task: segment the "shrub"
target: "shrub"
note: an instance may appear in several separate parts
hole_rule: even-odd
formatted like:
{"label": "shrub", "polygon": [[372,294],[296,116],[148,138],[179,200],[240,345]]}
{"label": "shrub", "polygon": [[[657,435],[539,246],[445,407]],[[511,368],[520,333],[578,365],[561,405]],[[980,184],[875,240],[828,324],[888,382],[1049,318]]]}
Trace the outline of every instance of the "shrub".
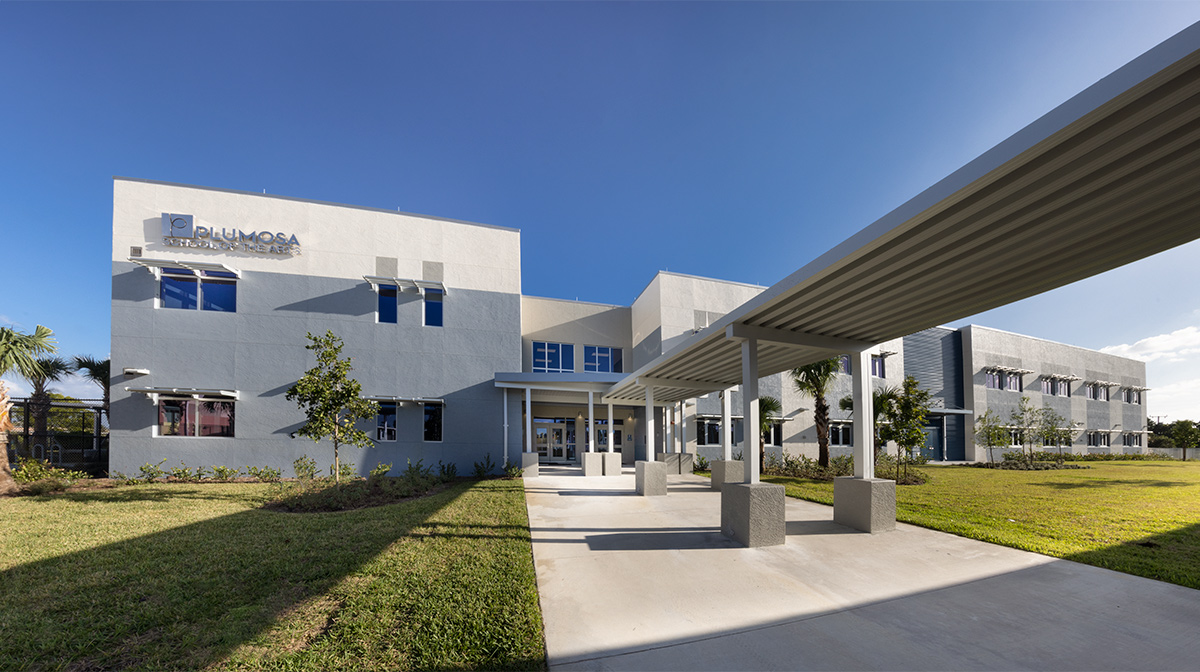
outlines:
{"label": "shrub", "polygon": [[781,459],[770,454],[763,469],[763,474],[822,480],[831,480],[836,477],[853,474],[853,459],[848,456],[839,456],[831,458],[829,467],[822,467],[817,461],[805,456],[795,456],[784,454]]}
{"label": "shrub", "polygon": [[709,471],[710,467],[709,461],[705,457],[697,455],[695,458],[695,469],[702,471]]}
{"label": "shrub", "polygon": [[314,460],[306,455],[303,455],[294,461],[293,466],[297,479],[301,481],[311,481],[315,478],[316,472],[316,464]]}
{"label": "shrub", "polygon": [[222,465],[218,466],[214,465],[212,469],[214,479],[222,481],[228,481],[239,476],[241,472],[240,468],[233,468]]}
{"label": "shrub", "polygon": [[377,480],[386,476],[392,470],[393,463],[379,463],[377,466],[369,471],[369,480],[372,479]]}
{"label": "shrub", "polygon": [[41,461],[31,458],[19,457],[17,469],[12,472],[13,479],[19,483],[31,483],[48,478],[55,478],[73,482],[91,477],[85,472],[68,470],[54,467],[47,461]]}
{"label": "shrub", "polygon": [[457,465],[453,463],[445,464],[444,465],[440,460],[438,464],[439,476],[443,482],[449,482],[457,478]]}
{"label": "shrub", "polygon": [[474,462],[474,472],[475,478],[483,479],[491,475],[495,469],[495,464],[491,457],[490,453],[486,453],[484,462]]}
{"label": "shrub", "polygon": [[[344,462],[339,462],[336,475],[341,479],[357,479],[356,466],[354,463]],[[331,464],[329,470],[330,476],[335,476],[335,466]]]}
{"label": "shrub", "polygon": [[504,469],[504,477],[510,479],[520,478],[523,474],[523,469],[519,464],[511,463]]}
{"label": "shrub", "polygon": [[432,468],[423,466],[423,460],[418,460],[415,464],[409,459],[406,468],[400,479],[414,492],[424,492],[436,484],[437,480],[434,476]]}
{"label": "shrub", "polygon": [[160,466],[166,462],[165,458],[156,465],[146,462],[140,469],[140,479],[145,482],[150,483],[166,477],[166,473]]}
{"label": "shrub", "polygon": [[[1176,461],[1177,458],[1167,455],[1154,453],[1146,454],[1124,454],[1120,453],[1086,454],[1062,453],[1043,451],[1035,451],[1032,456],[1034,462],[1073,462],[1112,461]],[[1029,454],[1019,451],[1011,451],[1002,454],[1003,460],[1007,462],[1029,462]]]}
{"label": "shrub", "polygon": [[1088,466],[1079,464],[1067,463],[1062,461],[1056,462],[1030,462],[1026,459],[1017,461],[1011,460],[995,463],[988,463],[984,462],[978,463],[973,463],[971,466],[994,469],[1031,471],[1065,469],[1088,469]]}
{"label": "shrub", "polygon": [[181,465],[178,467],[173,467],[168,470],[169,476],[179,481],[187,482],[191,482],[198,479],[195,473],[181,461]]}
{"label": "shrub", "polygon": [[130,475],[127,475],[122,472],[109,472],[108,476],[110,479],[119,481],[123,485],[133,485],[139,482],[138,478]]}
{"label": "shrub", "polygon": [[921,485],[928,481],[929,475],[922,471],[908,467],[915,464],[923,464],[927,462],[926,458],[902,456],[898,461],[896,457],[881,451],[876,454],[875,477],[895,480],[897,485]]}
{"label": "shrub", "polygon": [[248,466],[246,469],[247,474],[252,477],[261,482],[268,483],[278,482],[281,478],[282,474],[281,470],[266,466],[262,467]]}

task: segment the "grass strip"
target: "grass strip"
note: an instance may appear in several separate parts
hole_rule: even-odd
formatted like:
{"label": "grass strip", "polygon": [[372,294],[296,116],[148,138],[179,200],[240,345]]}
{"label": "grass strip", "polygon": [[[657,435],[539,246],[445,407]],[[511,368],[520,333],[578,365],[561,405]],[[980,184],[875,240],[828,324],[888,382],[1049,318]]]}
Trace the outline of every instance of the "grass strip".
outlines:
{"label": "grass strip", "polygon": [[294,514],[262,510],[269,486],[254,484],[157,484],[38,497],[0,499],[0,616],[0,669],[213,669],[218,670],[545,669],[545,653],[522,481],[457,482],[434,496],[386,506],[335,513]]}
{"label": "grass strip", "polygon": [[[1093,462],[1087,470],[1029,471],[1003,471],[960,466],[923,465],[931,479],[926,485],[897,487],[897,520],[959,535],[1200,589],[1200,462]],[[825,504],[833,505],[833,482],[764,475],[761,480],[784,485],[789,496]]]}

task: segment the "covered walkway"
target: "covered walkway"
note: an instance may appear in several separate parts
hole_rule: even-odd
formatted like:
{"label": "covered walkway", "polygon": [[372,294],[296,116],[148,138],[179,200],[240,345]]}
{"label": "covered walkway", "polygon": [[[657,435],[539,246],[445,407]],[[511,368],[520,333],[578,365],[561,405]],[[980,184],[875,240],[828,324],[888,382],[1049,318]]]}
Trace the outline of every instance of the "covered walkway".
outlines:
{"label": "covered walkway", "polygon": [[786,506],[787,539],[784,545],[745,549],[720,534],[720,496],[705,477],[669,476],[670,497],[636,497],[633,472],[616,478],[582,477],[578,469],[546,468],[538,479],[526,479],[526,495],[549,660],[552,669],[622,670],[919,669],[1175,670],[1196,669],[1200,648],[1194,625],[1200,622],[1200,592],[1186,588],[900,524],[894,532],[873,536],[833,523],[833,508],[788,498]]}

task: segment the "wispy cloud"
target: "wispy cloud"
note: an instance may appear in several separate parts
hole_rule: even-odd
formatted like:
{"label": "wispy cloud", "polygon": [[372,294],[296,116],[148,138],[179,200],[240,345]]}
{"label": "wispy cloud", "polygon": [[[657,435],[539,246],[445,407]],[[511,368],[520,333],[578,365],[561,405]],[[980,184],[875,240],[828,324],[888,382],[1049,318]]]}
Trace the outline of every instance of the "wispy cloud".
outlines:
{"label": "wispy cloud", "polygon": [[1147,362],[1163,359],[1170,361],[1182,361],[1194,355],[1200,355],[1200,327],[1190,326],[1169,333],[1149,337],[1130,344],[1108,346],[1100,349],[1101,352],[1132,358]]}
{"label": "wispy cloud", "polygon": [[29,395],[31,391],[29,387],[22,381],[5,378],[0,380],[7,386],[10,397],[24,397]]}

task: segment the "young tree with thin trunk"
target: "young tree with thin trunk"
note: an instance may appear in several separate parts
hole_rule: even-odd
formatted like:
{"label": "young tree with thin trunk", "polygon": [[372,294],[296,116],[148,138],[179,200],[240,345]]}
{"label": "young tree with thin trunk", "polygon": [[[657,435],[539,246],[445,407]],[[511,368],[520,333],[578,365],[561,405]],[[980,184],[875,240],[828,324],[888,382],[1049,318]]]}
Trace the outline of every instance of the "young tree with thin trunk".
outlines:
{"label": "young tree with thin trunk", "polygon": [[[877,453],[881,452],[884,448],[881,431],[884,420],[890,416],[893,405],[901,393],[900,387],[892,386],[887,386],[873,389],[872,399],[873,403],[873,434],[875,441],[875,448]],[[839,402],[839,407],[842,411],[853,412],[853,397],[847,394]]]}
{"label": "young tree with thin trunk", "polygon": [[835,357],[793,369],[791,373],[795,389],[814,398],[814,420],[818,442],[818,463],[824,467],[829,467],[829,406],[826,396],[840,369],[840,359]]}
{"label": "young tree with thin trunk", "polygon": [[994,449],[1007,446],[1010,440],[1010,431],[1002,422],[999,416],[993,411],[989,409],[975,421],[975,443],[988,449],[989,463],[994,462]]}
{"label": "young tree with thin trunk", "polygon": [[1036,438],[1041,439],[1044,446],[1057,446],[1059,456],[1061,457],[1063,444],[1071,445],[1078,429],[1064,417],[1053,409],[1047,406],[1039,410],[1037,417],[1037,426],[1035,432]]}
{"label": "young tree with thin trunk", "polygon": [[352,369],[350,358],[339,359],[344,342],[331,331],[327,331],[326,335],[320,337],[307,334],[310,343],[305,347],[316,354],[317,364],[286,392],[287,400],[295,400],[306,416],[306,423],[297,433],[318,442],[327,438],[332,441],[334,449],[334,463],[333,467],[335,482],[340,483],[340,457],[339,450],[342,445],[366,446],[372,443],[370,436],[356,427],[357,421],[376,417],[379,405],[361,397],[361,385],[348,374]]}
{"label": "young tree with thin trunk", "polygon": [[906,376],[899,396],[893,404],[889,416],[890,424],[886,429],[886,439],[895,441],[897,445],[897,470],[903,462],[907,476],[907,461],[902,456],[911,457],[914,452],[926,443],[925,425],[930,397],[930,392],[919,387],[918,381],[913,376]]}
{"label": "young tree with thin trunk", "polygon": [[1037,434],[1040,410],[1033,406],[1028,396],[1022,396],[1016,409],[1010,411],[1010,427],[1017,432],[1017,437],[1023,447],[1028,449],[1027,460],[1032,464],[1033,458],[1033,442]]}

